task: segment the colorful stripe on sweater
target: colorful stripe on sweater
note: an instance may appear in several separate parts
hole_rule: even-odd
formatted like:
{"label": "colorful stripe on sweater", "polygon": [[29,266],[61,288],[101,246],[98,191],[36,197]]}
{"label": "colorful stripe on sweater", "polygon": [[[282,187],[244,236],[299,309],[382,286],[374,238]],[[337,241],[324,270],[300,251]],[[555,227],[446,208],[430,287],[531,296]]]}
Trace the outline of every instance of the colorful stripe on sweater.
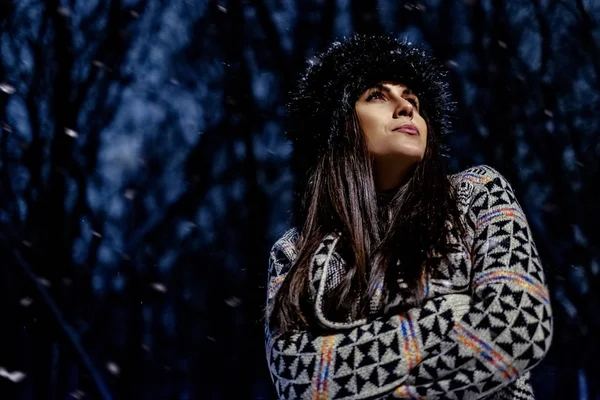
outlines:
{"label": "colorful stripe on sweater", "polygon": [[474,173],[470,172],[472,173],[465,173],[463,176],[465,179],[472,182],[481,184],[485,184],[489,183],[492,179],[486,176],[481,175]]}
{"label": "colorful stripe on sweater", "polygon": [[532,279],[530,276],[516,272],[507,270],[495,270],[479,275],[474,281],[474,287],[475,287],[492,282],[500,281],[513,282],[525,288],[527,292],[535,294],[539,298],[543,300],[546,304],[550,304],[549,294],[547,288],[540,283]]}
{"label": "colorful stripe on sweater", "polygon": [[394,396],[395,398],[399,398],[409,400],[424,400],[424,398],[418,395],[415,388],[412,386],[399,386],[395,391]]}
{"label": "colorful stripe on sweater", "polygon": [[472,349],[497,369],[508,380],[518,377],[519,373],[499,352],[494,349],[475,334],[469,331],[465,326],[460,323],[458,323],[455,328],[457,339],[463,343],[468,347]]}
{"label": "colorful stripe on sweater", "polygon": [[329,375],[329,369],[332,359],[332,349],[334,346],[335,339],[333,335],[331,336],[327,336],[323,338],[323,343],[321,347],[320,358],[317,377],[315,384],[315,391],[314,400],[327,400],[327,395],[328,391],[327,387]]}
{"label": "colorful stripe on sweater", "polygon": [[496,209],[487,213],[482,214],[477,220],[477,227],[479,228],[482,224],[487,223],[491,223],[501,219],[510,218],[515,218],[527,225],[527,221],[525,217],[521,211],[515,207],[511,206],[507,207]]}
{"label": "colorful stripe on sweater", "polygon": [[285,275],[281,275],[271,279],[268,290],[268,298],[270,299],[274,298],[274,297],[285,278]]}
{"label": "colorful stripe on sweater", "polygon": [[421,358],[412,319],[408,316],[399,315],[400,323],[400,328],[402,332],[402,337],[404,341],[404,350],[407,355],[407,360],[410,370],[415,366],[421,362]]}

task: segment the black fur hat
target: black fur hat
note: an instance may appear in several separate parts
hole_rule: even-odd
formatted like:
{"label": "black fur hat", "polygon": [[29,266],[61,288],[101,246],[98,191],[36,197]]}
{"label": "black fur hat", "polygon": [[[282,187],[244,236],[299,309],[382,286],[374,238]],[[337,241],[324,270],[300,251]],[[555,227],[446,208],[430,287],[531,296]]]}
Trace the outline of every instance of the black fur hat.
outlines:
{"label": "black fur hat", "polygon": [[298,82],[287,105],[288,114],[286,136],[293,143],[296,173],[305,174],[313,167],[316,160],[344,134],[345,118],[354,108],[354,103],[364,91],[382,81],[396,81],[409,87],[419,98],[421,106],[438,138],[445,136],[450,128],[450,119],[455,106],[451,102],[445,70],[435,59],[427,55],[424,50],[406,41],[386,36],[375,36],[358,34],[339,42],[335,42],[324,52],[308,60],[308,66]]}

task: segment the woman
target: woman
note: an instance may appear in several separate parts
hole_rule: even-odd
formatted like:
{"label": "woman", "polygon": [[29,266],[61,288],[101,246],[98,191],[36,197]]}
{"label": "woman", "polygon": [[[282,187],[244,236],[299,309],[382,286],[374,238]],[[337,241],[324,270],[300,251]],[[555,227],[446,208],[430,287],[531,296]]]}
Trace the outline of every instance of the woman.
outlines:
{"label": "woman", "polygon": [[552,334],[551,308],[543,270],[524,215],[512,189],[504,177],[489,166],[477,166],[448,177],[438,141],[448,133],[452,106],[444,76],[436,62],[412,44],[385,37],[358,35],[334,45],[310,62],[289,105],[288,137],[293,141],[297,182],[295,211],[300,224],[279,238],[271,249],[266,316],[266,348],[270,371],[280,399],[355,399],[390,398],[459,399],[534,399],[528,372],[547,354]]}

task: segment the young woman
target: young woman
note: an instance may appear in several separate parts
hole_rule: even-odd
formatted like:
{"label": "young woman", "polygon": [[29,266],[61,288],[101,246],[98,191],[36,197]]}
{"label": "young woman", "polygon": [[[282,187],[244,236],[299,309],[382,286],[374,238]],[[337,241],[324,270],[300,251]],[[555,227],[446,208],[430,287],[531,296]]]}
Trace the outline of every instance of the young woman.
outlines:
{"label": "young woman", "polygon": [[333,46],[310,61],[289,104],[288,138],[293,142],[297,183],[295,212],[300,223],[282,235],[272,247],[269,265],[269,283],[266,312],[266,352],[273,381],[280,399],[367,399],[382,398],[467,399],[534,399],[528,372],[543,359],[550,346],[552,334],[551,307],[544,274],[526,218],[508,181],[492,167],[481,165],[448,177],[440,141],[448,132],[452,105],[442,70],[434,60],[409,43],[386,37],[357,35]]}

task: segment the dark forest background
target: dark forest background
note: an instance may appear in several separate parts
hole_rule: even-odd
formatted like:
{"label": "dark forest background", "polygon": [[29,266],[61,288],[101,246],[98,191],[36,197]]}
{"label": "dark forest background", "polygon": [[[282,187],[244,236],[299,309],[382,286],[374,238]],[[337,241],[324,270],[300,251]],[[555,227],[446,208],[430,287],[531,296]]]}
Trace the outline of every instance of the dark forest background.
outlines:
{"label": "dark forest background", "polygon": [[275,239],[295,223],[290,213],[293,179],[289,164],[291,147],[283,138],[285,96],[310,56],[324,49],[331,41],[356,33],[387,33],[423,44],[446,64],[459,111],[454,134],[448,138],[452,171],[483,163],[493,166],[510,180],[527,215],[549,279],[556,328],[550,354],[533,372],[539,399],[600,399],[600,193],[600,2],[593,0],[466,0],[462,1],[268,0],[190,1],[178,0],[2,0],[0,10],[0,399],[274,399],[263,348],[262,308],[264,304],[268,252]]}

